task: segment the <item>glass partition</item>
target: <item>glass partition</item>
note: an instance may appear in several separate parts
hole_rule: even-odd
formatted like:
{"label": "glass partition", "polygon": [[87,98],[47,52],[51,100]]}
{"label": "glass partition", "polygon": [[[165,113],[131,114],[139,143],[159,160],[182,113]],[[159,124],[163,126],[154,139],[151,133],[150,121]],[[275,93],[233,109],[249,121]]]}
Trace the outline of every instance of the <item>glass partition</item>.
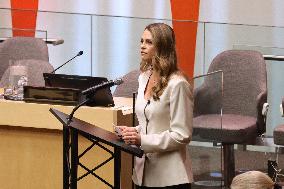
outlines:
{"label": "glass partition", "polygon": [[0,28],[0,40],[5,40],[5,39],[13,37],[13,32],[30,32],[35,33],[35,37],[40,38],[47,41],[47,31],[40,30],[26,29],[9,28]]}
{"label": "glass partition", "polygon": [[[26,28],[20,27],[21,26],[16,27],[12,27],[12,11],[9,9],[0,9],[0,15],[1,19],[0,28],[0,40],[4,40],[7,38],[13,37],[13,35],[16,36],[14,35],[20,36],[24,34],[24,35],[33,36],[33,35],[38,38],[43,38],[41,39],[47,40],[47,35],[48,37],[47,30],[35,28],[33,28],[30,26]],[[38,13],[32,10],[14,10],[14,12],[20,15],[23,13],[26,13],[35,15]],[[34,24],[36,25],[36,21]]]}
{"label": "glass partition", "polygon": [[[225,50],[234,49],[253,49],[269,55],[284,55],[284,34],[284,28],[278,27],[273,27],[219,23],[195,22],[183,20],[175,20],[152,18],[145,18],[101,15],[45,11],[38,11],[35,36],[39,38],[52,39],[63,39],[64,43],[58,46],[48,45],[50,63],[56,68],[75,56],[80,51],[84,51],[83,55],[73,60],[56,72],[60,74],[98,76],[113,79],[120,77],[135,69],[139,69],[140,59],[140,39],[145,26],[154,22],[163,22],[184,31],[182,38],[176,45],[186,47],[182,51],[178,50],[178,56],[182,64],[182,68],[190,77],[195,76],[192,82],[195,92],[206,86],[206,82],[210,82],[210,89],[214,89],[214,95],[204,89],[203,95],[209,96],[205,105],[201,107],[202,111],[218,115],[219,119],[215,130],[222,130],[222,72],[211,73],[207,75],[209,66],[216,55]],[[193,171],[196,182],[192,188],[203,188],[210,185],[221,187],[222,183],[222,152],[220,144],[214,134],[214,130],[207,134],[194,134],[193,140],[189,146],[193,162]],[[284,94],[283,76],[284,64],[279,61],[266,61],[268,77],[268,98],[269,108],[267,122],[267,135],[271,136],[275,126],[284,122],[279,112],[279,105]],[[275,147],[269,148],[255,148],[247,147],[248,151],[238,150],[236,154],[236,170],[240,170],[244,167],[251,169],[258,169],[265,170],[268,159],[275,159]],[[13,35],[11,27],[11,9],[0,9],[0,38],[7,38]],[[284,168],[283,154],[278,154],[280,167]],[[189,33],[196,29],[196,35],[193,39]],[[262,157],[254,165],[255,157]],[[209,105],[213,105],[214,109],[209,109]],[[194,114],[196,118],[200,114]]]}
{"label": "glass partition", "polygon": [[140,59],[140,42],[141,36],[146,26],[151,23],[158,22],[162,22],[172,26],[172,21],[162,20],[149,19],[129,18],[124,17],[92,16],[92,75],[97,76],[104,76],[108,78],[115,78],[120,77],[125,74],[132,70],[139,69]]}
{"label": "glass partition", "polygon": [[222,134],[222,111],[223,89],[223,72],[220,70],[211,72],[203,75],[196,76],[191,80],[194,90],[194,108],[193,131],[193,140],[189,146],[190,153],[192,157],[192,163],[195,182],[194,181],[193,188],[205,188],[207,187],[222,188],[223,184],[223,171],[221,138]]}

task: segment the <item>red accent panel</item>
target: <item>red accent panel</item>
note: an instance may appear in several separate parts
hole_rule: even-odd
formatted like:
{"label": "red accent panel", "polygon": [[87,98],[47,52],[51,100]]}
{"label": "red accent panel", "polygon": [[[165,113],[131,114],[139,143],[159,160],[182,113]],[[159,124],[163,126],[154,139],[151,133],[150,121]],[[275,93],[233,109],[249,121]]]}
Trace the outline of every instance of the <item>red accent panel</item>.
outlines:
{"label": "red accent panel", "polygon": [[[189,77],[193,76],[195,56],[196,40],[197,30],[198,24],[190,22],[181,22],[173,21],[173,27],[175,32],[176,38],[176,43],[179,65],[180,69],[184,71]],[[199,0],[171,0],[172,18],[180,20],[189,20],[198,21],[199,11]]]}
{"label": "red accent panel", "polygon": [[[10,0],[12,9],[26,9],[30,11],[18,10],[13,10],[11,11],[12,17],[12,27],[14,28],[27,29],[35,30],[36,28],[36,24],[38,5],[38,0]],[[13,36],[27,36],[34,37],[35,35],[35,31],[24,31],[14,30],[13,32]]]}

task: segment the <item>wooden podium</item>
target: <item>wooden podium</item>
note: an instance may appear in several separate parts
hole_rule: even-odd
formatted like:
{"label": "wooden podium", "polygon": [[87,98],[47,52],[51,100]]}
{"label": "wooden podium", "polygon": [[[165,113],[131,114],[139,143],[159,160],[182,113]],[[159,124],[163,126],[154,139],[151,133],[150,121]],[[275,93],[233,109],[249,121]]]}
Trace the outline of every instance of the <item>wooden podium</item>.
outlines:
{"label": "wooden podium", "polygon": [[[0,150],[2,155],[0,157],[1,167],[0,177],[1,189],[19,188],[24,189],[62,189],[63,172],[62,151],[63,144],[62,135],[63,129],[62,125],[49,111],[50,108],[54,108],[67,114],[71,112],[74,107],[70,106],[55,105],[40,103],[27,103],[19,101],[0,100]],[[116,107],[91,107],[85,106],[80,108],[75,115],[78,118],[94,125],[108,131],[113,132],[113,128],[112,124],[132,126],[132,99],[114,97]],[[132,189],[131,174],[131,163],[132,156],[122,151],[121,157],[122,163],[121,175],[122,173],[121,185],[125,189]],[[96,166],[111,155],[98,147],[87,152],[81,162],[89,167]],[[111,188],[90,174],[78,182],[78,189],[82,189],[86,188],[91,189],[106,189]],[[113,172],[114,168],[114,161],[112,160],[97,170],[97,174],[112,184],[114,180]],[[89,140],[79,135],[79,153],[83,152],[90,144]],[[86,172],[83,168],[79,167],[78,174],[83,174]],[[105,145],[103,146],[113,151],[112,147]]]}
{"label": "wooden podium", "polygon": [[[128,153],[135,156],[142,157],[143,153],[141,149],[136,146],[128,145],[122,141],[113,133],[83,121],[76,118],[73,118],[71,122],[68,122],[68,115],[55,109],[50,108],[50,112],[63,124],[63,189],[77,189],[77,182],[86,176],[90,174],[92,175],[108,186],[115,189],[120,189],[120,181],[121,159],[121,151]],[[80,162],[80,158],[82,158],[86,152],[96,145],[103,149],[112,156],[108,158],[99,165],[92,169],[88,168]],[[95,171],[108,162],[114,158],[114,184],[113,186],[108,182],[95,173]],[[80,135],[91,141],[92,145],[84,150],[79,156],[78,152],[78,135]],[[87,172],[79,177],[78,176],[78,166],[82,167]],[[104,147],[105,144],[114,148],[113,152],[110,150]]]}

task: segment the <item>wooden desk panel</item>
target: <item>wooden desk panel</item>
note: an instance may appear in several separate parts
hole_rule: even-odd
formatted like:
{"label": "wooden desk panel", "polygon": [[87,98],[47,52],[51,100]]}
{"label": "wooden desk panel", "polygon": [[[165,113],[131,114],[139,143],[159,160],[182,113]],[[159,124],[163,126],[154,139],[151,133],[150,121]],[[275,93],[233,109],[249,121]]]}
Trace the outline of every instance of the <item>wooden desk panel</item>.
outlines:
{"label": "wooden desk panel", "polygon": [[[61,189],[63,183],[62,166],[63,168],[62,157],[62,126],[49,111],[50,106],[66,113],[70,113],[73,107],[71,106],[65,106],[29,103],[0,100],[0,158],[0,181],[2,189],[18,188],[25,189],[51,189]],[[91,123],[110,131],[112,130],[112,123],[120,125],[131,125],[132,114],[123,115],[122,109],[111,108],[87,107],[83,107],[75,113],[75,117]],[[110,156],[96,146],[82,158],[81,162],[92,168],[100,161],[105,159]],[[123,153],[122,172],[122,185],[125,188],[131,188],[131,157]],[[78,182],[78,189],[83,188],[93,189],[98,188],[102,189],[109,188],[91,175]],[[105,165],[96,173],[112,183],[113,179],[113,162]],[[91,144],[86,139],[80,138],[79,147],[79,152]],[[131,100],[115,99],[119,100],[118,105],[122,101],[127,104],[131,103]],[[78,169],[78,176],[86,172],[82,169]]]}
{"label": "wooden desk panel", "polygon": [[[0,121],[0,125],[4,125],[25,127],[42,128],[49,129],[62,130],[62,127],[58,120],[54,118],[54,117],[49,111],[50,108],[54,108],[59,110],[67,114],[70,114],[74,106],[67,106],[44,104],[31,103],[27,103],[20,101],[16,101],[0,100],[0,113],[1,117]],[[111,131],[112,129],[112,123],[118,124],[126,119],[129,121],[131,121],[127,119],[131,119],[131,115],[123,115],[121,108],[109,107],[111,108],[99,107],[90,107],[84,106],[77,110],[74,116],[90,123]],[[126,103],[130,103],[129,99],[115,98],[119,101],[121,100]],[[121,104],[121,102],[116,102],[117,104]]]}

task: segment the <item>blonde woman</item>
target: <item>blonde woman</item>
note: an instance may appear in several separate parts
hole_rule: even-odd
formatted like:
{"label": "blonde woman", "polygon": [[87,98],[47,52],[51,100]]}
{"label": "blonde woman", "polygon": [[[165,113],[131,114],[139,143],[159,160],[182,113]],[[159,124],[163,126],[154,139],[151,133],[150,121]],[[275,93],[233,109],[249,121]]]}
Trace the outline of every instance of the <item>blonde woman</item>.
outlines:
{"label": "blonde woman", "polygon": [[234,178],[231,185],[231,189],[273,189],[275,184],[269,176],[262,172],[258,171],[249,171],[238,175],[235,177]]}
{"label": "blonde woman", "polygon": [[138,94],[136,102],[136,113],[140,125],[135,128],[122,126],[118,127],[122,130],[123,139],[126,143],[139,146],[144,150],[144,156],[141,158],[135,158],[133,175],[132,179],[136,186],[136,189],[146,189],[150,188],[161,189],[190,189],[193,179],[191,167],[191,162],[187,145],[191,141],[192,129],[193,101],[192,88],[184,76],[179,70],[177,64],[177,58],[175,46],[175,36],[172,28],[164,23],[155,23],[147,26],[142,35],[140,44],[141,50],[141,58]]}

